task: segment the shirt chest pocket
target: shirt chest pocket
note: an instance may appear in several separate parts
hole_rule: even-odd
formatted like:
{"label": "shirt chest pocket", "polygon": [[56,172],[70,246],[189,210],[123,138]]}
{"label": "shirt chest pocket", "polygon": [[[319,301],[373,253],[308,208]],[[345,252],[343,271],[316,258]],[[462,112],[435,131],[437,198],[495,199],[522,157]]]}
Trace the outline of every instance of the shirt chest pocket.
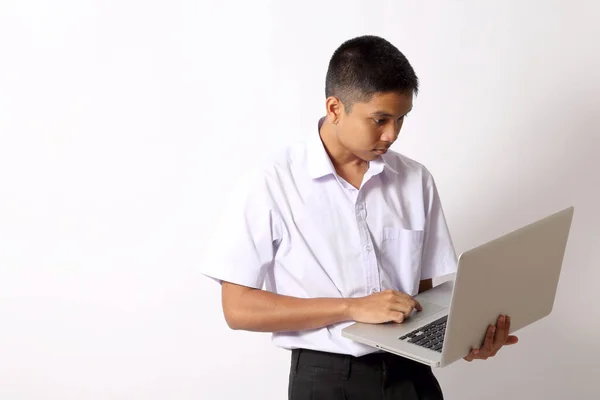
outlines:
{"label": "shirt chest pocket", "polygon": [[423,248],[424,236],[424,230],[411,230],[387,227],[383,229],[382,236],[380,260],[381,266],[394,282],[394,286],[399,286],[410,292],[414,289],[414,285],[419,283],[420,277],[420,271]]}

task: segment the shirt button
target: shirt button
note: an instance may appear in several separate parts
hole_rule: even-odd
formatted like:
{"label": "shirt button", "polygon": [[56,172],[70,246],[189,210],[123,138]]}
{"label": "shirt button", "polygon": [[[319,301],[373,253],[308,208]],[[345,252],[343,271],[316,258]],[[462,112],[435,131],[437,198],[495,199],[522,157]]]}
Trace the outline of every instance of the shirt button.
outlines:
{"label": "shirt button", "polygon": [[378,289],[377,288],[373,288],[371,291],[372,295],[373,294],[378,292]]}
{"label": "shirt button", "polygon": [[372,251],[372,247],[369,245],[368,244],[365,248],[367,252],[371,252]]}

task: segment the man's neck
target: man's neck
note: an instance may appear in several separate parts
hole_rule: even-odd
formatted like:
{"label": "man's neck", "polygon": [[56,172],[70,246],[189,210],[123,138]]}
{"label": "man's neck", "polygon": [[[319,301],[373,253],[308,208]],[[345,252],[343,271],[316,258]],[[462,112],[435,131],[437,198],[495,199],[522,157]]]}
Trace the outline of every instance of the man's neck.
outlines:
{"label": "man's neck", "polygon": [[335,127],[326,120],[325,120],[319,130],[321,139],[334,167],[339,174],[342,170],[346,174],[359,174],[364,175],[368,169],[369,163],[361,159],[346,149],[340,142],[335,131]]}

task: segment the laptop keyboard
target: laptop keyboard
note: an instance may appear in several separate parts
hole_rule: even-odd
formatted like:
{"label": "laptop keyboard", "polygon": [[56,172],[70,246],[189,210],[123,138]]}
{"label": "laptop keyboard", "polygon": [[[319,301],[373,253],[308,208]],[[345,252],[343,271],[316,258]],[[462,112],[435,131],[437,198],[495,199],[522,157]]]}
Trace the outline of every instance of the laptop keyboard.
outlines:
{"label": "laptop keyboard", "polygon": [[431,323],[413,331],[399,338],[399,339],[439,352],[441,352],[445,333],[447,319],[447,315]]}

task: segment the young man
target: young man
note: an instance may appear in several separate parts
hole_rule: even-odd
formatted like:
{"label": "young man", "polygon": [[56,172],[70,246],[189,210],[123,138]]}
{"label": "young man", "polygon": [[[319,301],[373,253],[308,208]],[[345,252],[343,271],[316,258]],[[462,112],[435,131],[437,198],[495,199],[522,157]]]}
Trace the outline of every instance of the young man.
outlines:
{"label": "young man", "polygon": [[[418,89],[418,78],[404,55],[386,40],[373,36],[363,36],[345,42],[333,53],[326,76],[326,115],[305,143],[289,147],[252,182],[243,210],[222,227],[228,237],[219,244],[218,258],[204,266],[204,273],[222,283],[222,304],[227,323],[233,329],[272,332],[275,345],[292,350],[289,390],[289,399],[443,399],[442,392],[430,368],[404,358],[381,352],[342,337],[340,330],[354,321],[369,323],[402,323],[406,315],[421,308],[412,296],[432,287],[432,278],[454,272],[456,267],[456,257],[433,178],[426,168],[414,161],[389,149],[397,138]],[[490,327],[482,349],[475,350],[464,359],[492,357],[504,344],[516,342],[516,338],[508,336],[509,318],[500,317],[496,327]]]}

